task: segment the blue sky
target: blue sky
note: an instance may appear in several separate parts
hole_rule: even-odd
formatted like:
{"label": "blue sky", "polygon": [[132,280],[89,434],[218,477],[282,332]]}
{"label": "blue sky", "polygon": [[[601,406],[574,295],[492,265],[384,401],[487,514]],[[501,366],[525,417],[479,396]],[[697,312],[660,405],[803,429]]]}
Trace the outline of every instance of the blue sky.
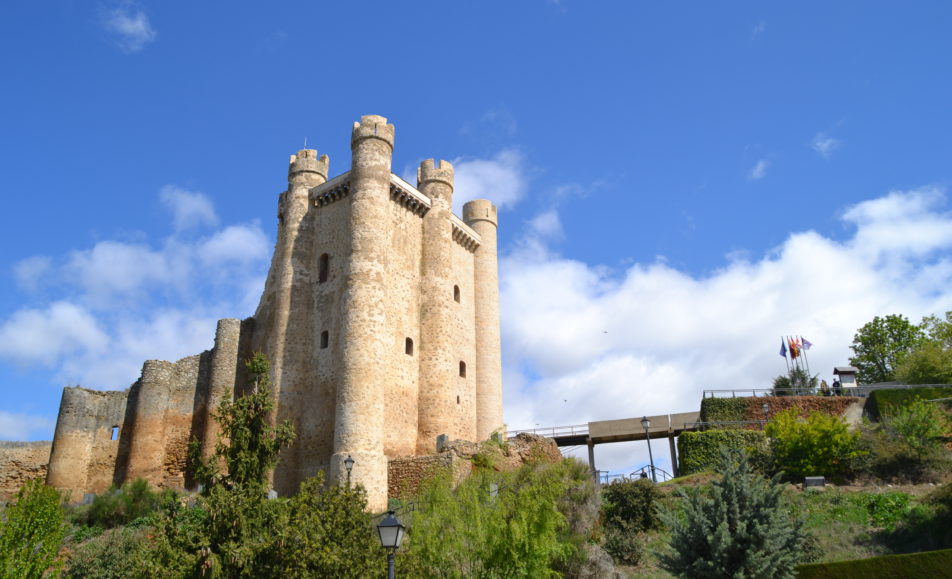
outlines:
{"label": "blue sky", "polygon": [[[854,331],[875,315],[902,313],[913,319],[952,308],[952,222],[948,201],[952,140],[949,7],[941,2],[764,3],[519,1],[470,3],[284,2],[275,7],[246,2],[11,1],[0,11],[0,159],[0,181],[7,217],[0,244],[0,439],[50,439],[62,385],[127,388],[146,358],[174,359],[211,347],[215,319],[253,314],[274,241],[276,196],[284,188],[287,158],[306,142],[331,158],[331,174],[348,170],[350,125],[363,114],[384,114],[396,125],[395,172],[410,176],[421,159],[437,156],[457,163],[457,200],[485,196],[499,203],[506,410],[510,427],[527,427],[696,409],[704,388],[763,387],[785,368],[777,353],[780,334],[801,334],[813,341],[812,370],[827,378],[833,365],[845,363]],[[600,468],[624,469],[642,461],[642,447],[617,445],[598,449]]]}

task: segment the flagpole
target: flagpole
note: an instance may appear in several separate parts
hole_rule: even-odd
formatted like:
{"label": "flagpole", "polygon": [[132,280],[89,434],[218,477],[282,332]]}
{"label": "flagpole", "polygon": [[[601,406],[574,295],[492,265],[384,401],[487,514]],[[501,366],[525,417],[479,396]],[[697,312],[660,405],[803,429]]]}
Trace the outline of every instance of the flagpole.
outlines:
{"label": "flagpole", "polygon": [[782,336],[781,335],[782,348],[784,352],[784,357],[788,375],[789,377],[790,370],[789,361],[786,353],[787,349],[787,344],[784,337]]}
{"label": "flagpole", "polygon": [[806,352],[807,348],[803,347],[803,336],[799,336],[801,344],[801,355],[803,356],[807,374],[808,378],[809,378],[811,374],[809,366],[808,357],[807,359]]}

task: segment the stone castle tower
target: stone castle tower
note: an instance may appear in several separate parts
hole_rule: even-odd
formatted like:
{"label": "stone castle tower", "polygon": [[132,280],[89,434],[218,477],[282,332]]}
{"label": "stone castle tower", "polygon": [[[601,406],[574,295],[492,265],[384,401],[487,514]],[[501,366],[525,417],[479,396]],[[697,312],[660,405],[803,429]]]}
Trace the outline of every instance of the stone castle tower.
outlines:
{"label": "stone castle tower", "polygon": [[64,390],[50,458],[48,483],[74,493],[101,492],[110,485],[142,477],[159,486],[188,486],[185,447],[193,436],[201,440],[204,454],[211,454],[218,433],[211,415],[222,399],[240,394],[245,389],[243,362],[253,351],[263,351],[271,361],[278,420],[291,419],[298,438],[283,454],[272,483],[280,495],[292,494],[302,480],[324,469],[332,482],[346,478],[343,462],[349,455],[356,461],[351,479],[366,486],[371,510],[385,507],[389,459],[433,453],[437,435],[446,434],[452,439],[482,440],[503,427],[496,238],[497,210],[487,199],[466,203],[461,219],[451,212],[455,170],[447,161],[425,160],[418,169],[416,188],[390,172],[395,129],[384,117],[367,115],[352,127],[352,169],[328,181],[329,159],[308,148],[290,157],[287,190],[279,196],[277,241],[263,295],[253,318],[220,320],[212,350],[173,363],[147,360],[140,379],[126,392],[100,392],[77,387]]}

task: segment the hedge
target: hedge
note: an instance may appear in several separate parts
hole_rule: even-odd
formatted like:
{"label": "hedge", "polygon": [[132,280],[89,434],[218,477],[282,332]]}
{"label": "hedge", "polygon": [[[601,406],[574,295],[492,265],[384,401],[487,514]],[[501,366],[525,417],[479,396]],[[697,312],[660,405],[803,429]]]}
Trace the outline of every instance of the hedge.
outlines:
{"label": "hedge", "polygon": [[[700,419],[704,422],[722,422],[759,421],[764,419],[762,405],[766,402],[769,406],[769,414],[771,418],[778,413],[791,408],[797,408],[800,416],[806,418],[811,412],[820,412],[840,417],[848,406],[862,399],[850,396],[782,396],[761,397],[711,398],[704,398],[701,403]],[[749,429],[760,429],[759,423],[745,426]],[[742,425],[728,425],[734,428],[746,428]]]}
{"label": "hedge", "polygon": [[800,579],[866,579],[910,577],[932,578],[937,577],[949,577],[952,570],[952,549],[919,553],[882,556],[850,561],[808,564],[798,566],[796,576]]}
{"label": "hedge", "polygon": [[738,398],[703,398],[701,403],[700,416],[701,421],[706,422],[731,421],[743,421],[747,419],[748,398],[742,397]]}
{"label": "hedge", "polygon": [[876,420],[880,420],[883,416],[891,414],[898,408],[911,404],[917,397],[926,400],[952,397],[952,387],[922,387],[918,388],[873,390],[869,396],[866,408],[871,417]]}
{"label": "hedge", "polygon": [[725,447],[746,449],[750,447],[761,449],[766,448],[766,438],[763,432],[758,430],[710,430],[698,432],[686,431],[679,435],[678,440],[679,469],[682,476],[704,471],[715,469],[720,460],[720,448]]}

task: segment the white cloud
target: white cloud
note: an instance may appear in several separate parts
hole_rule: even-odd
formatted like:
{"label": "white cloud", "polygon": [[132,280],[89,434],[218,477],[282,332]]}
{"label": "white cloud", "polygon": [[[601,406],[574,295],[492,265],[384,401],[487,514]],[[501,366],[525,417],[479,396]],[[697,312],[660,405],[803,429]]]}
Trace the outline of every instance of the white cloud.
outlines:
{"label": "white cloud", "polygon": [[[780,335],[804,335],[816,346],[808,352],[811,370],[829,379],[832,366],[845,364],[854,332],[874,316],[899,312],[915,320],[925,314],[945,312],[952,303],[952,215],[942,209],[945,197],[939,189],[929,188],[893,193],[849,207],[843,214],[844,223],[856,231],[845,241],[836,241],[810,231],[791,234],[782,245],[756,259],[735,253],[720,270],[705,276],[689,275],[660,260],[619,271],[564,258],[540,243],[536,223],[530,223],[525,235],[530,240],[500,261],[506,420],[511,428],[581,424],[590,421],[697,410],[704,389],[768,388],[772,378],[786,371],[778,352]],[[624,470],[648,461],[644,443],[597,446],[596,462],[599,469]],[[656,461],[667,462],[667,444],[661,439],[654,447]]]}
{"label": "white cloud", "polygon": [[258,261],[270,258],[271,247],[265,235],[257,224],[243,225],[229,226],[201,243],[198,249],[200,259],[207,264],[221,264],[231,262],[244,263]]}
{"label": "white cloud", "polygon": [[129,1],[124,1],[114,8],[108,10],[103,13],[102,24],[105,29],[114,35],[117,44],[123,51],[128,53],[140,51],[149,43],[155,40],[157,33],[153,28],[146,13],[134,3]]}
{"label": "white cloud", "polygon": [[160,199],[169,208],[173,215],[175,230],[180,231],[201,225],[218,226],[218,219],[211,200],[206,196],[200,193],[193,192],[170,185],[162,187],[160,194]]}
{"label": "white cloud", "polygon": [[526,193],[527,181],[523,155],[514,149],[506,149],[490,159],[470,159],[460,158],[452,161],[455,169],[454,207],[459,208],[468,201],[475,199],[489,199],[499,207],[511,206],[520,200]]}
{"label": "white cloud", "polygon": [[108,343],[108,338],[98,321],[88,310],[71,303],[59,301],[44,309],[22,309],[17,311],[0,325],[0,356],[21,365],[34,364],[52,365],[61,358],[78,352],[103,351]]}
{"label": "white cloud", "polygon": [[759,180],[766,176],[766,172],[770,165],[769,161],[764,159],[760,159],[748,173],[748,180]]}
{"label": "white cloud", "polygon": [[754,27],[752,33],[752,38],[756,38],[764,33],[766,29],[766,20],[760,20]]}
{"label": "white cloud", "polygon": [[34,433],[42,433],[50,438],[55,422],[48,417],[9,412],[0,410],[0,440],[34,440]]}
{"label": "white cloud", "polygon": [[13,268],[14,277],[19,287],[26,292],[31,293],[37,291],[42,284],[42,278],[46,276],[50,271],[52,267],[52,261],[50,257],[46,256],[34,256],[16,263]]}
{"label": "white cloud", "polygon": [[842,141],[832,137],[823,132],[819,132],[814,138],[810,146],[821,156],[826,159],[829,159],[835,151],[842,147]]}
{"label": "white cloud", "polygon": [[542,213],[530,220],[529,225],[532,233],[539,238],[548,239],[561,239],[563,236],[562,224],[557,211],[553,209]]}

